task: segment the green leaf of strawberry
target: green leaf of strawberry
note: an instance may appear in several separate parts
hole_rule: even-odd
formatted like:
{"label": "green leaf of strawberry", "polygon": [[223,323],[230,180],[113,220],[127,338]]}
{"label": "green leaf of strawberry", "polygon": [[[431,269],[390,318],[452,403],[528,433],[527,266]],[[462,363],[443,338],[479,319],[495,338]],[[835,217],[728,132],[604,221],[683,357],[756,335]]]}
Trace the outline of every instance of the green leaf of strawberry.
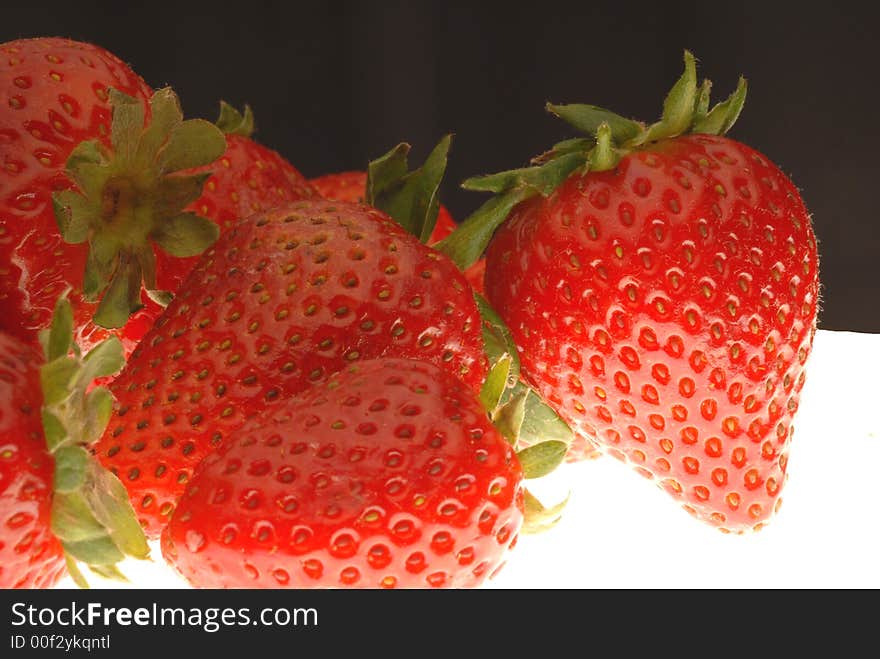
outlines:
{"label": "green leaf of strawberry", "polygon": [[377,200],[395,188],[400,186],[404,177],[409,173],[408,158],[411,147],[408,143],[400,143],[383,155],[369,162],[367,169],[365,195],[363,201],[369,205],[376,207]]}
{"label": "green leaf of strawberry", "polygon": [[549,439],[519,451],[517,455],[523,468],[524,478],[529,479],[540,478],[547,475],[557,468],[564,460],[568,445],[564,442]]}
{"label": "green leaf of strawberry", "polygon": [[528,395],[528,391],[521,391],[511,396],[500,408],[495,411],[493,418],[493,422],[498,430],[507,440],[512,446],[516,447],[519,441],[521,429],[525,415],[525,407],[526,399]]}
{"label": "green leaf of strawberry", "polygon": [[[705,114],[695,113],[695,119],[693,127],[693,132],[717,135],[724,135],[730,130],[740,115],[746,99],[747,91],[747,80],[740,76],[737,87],[728,99],[716,105],[712,110]],[[705,99],[706,106],[708,106],[708,92]]]}
{"label": "green leaf of strawberry", "polygon": [[513,207],[531,197],[538,195],[547,195],[573,172],[585,165],[586,159],[583,153],[566,153],[537,166],[468,179],[461,185],[466,189],[498,193],[466,219],[452,234],[440,242],[434,247],[448,256],[462,269],[470,267],[482,256],[495,230],[505,219]]}
{"label": "green leaf of strawberry", "polygon": [[504,353],[495,363],[490,369],[486,379],[481,389],[480,400],[484,407],[491,415],[498,405],[507,387],[508,380],[510,376],[511,367],[513,359],[510,354]]}
{"label": "green leaf of strawberry", "polygon": [[367,170],[366,203],[386,212],[406,230],[425,244],[434,230],[439,210],[439,187],[446,169],[448,152],[451,144],[451,135],[445,135],[431,152],[421,167],[409,172],[407,159],[410,148],[408,144],[400,144],[380,158],[370,163]]}
{"label": "green leaf of strawberry", "polygon": [[[607,124],[611,130],[611,135],[615,142],[624,143],[634,138],[644,130],[644,126],[638,122],[628,119],[608,110],[591,105],[583,104],[555,105],[551,103],[546,103],[546,110],[565,121],[579,132],[589,135],[595,135],[602,124]],[[578,149],[583,150],[583,144],[578,144]]]}
{"label": "green leaf of strawberry", "polygon": [[528,394],[525,398],[523,420],[517,438],[517,446],[524,447],[531,446],[542,441],[549,440],[561,441],[566,444],[571,444],[574,438],[573,431],[551,406],[546,403],[538,392],[519,380],[515,386],[507,391],[502,404],[524,393]]}
{"label": "green leaf of strawberry", "polygon": [[51,506],[51,530],[63,547],[74,580],[82,586],[87,582],[74,564],[79,560],[101,576],[121,576],[114,565],[128,556],[144,559],[149,556],[149,549],[125,489],[118,478],[102,467],[88,449],[103,433],[112,413],[112,398],[109,391],[102,387],[89,388],[95,379],[115,374],[123,365],[122,346],[116,337],[108,338],[83,357],[71,350],[72,310],[65,295],[56,304],[53,326],[44,335],[48,362],[39,369],[43,396],[42,420],[46,444],[55,462],[54,491]]}
{"label": "green leaf of strawberry", "polygon": [[221,101],[220,115],[215,124],[225,135],[238,135],[244,137],[251,137],[255,130],[255,120],[253,112],[249,105],[245,105],[243,113],[224,101]]}
{"label": "green leaf of strawberry", "polygon": [[506,439],[515,447],[529,447],[548,440],[556,440],[569,445],[573,439],[572,431],[553,409],[545,403],[537,392],[520,380],[520,358],[512,334],[500,316],[480,294],[475,295],[483,326],[484,350],[489,360],[490,370],[481,392],[481,400],[495,425]]}
{"label": "green leaf of strawberry", "polygon": [[445,254],[461,269],[469,268],[481,258],[495,230],[505,219],[513,208],[536,193],[535,188],[522,186],[504,193],[489,200],[463,222],[452,234],[435,245],[436,249]]}
{"label": "green leaf of strawberry", "polygon": [[173,256],[186,257],[198,255],[214,243],[219,234],[219,229],[216,224],[205,218],[190,212],[186,212],[170,217],[164,225],[156,229],[152,236],[157,245]]}
{"label": "green leaf of strawberry", "polygon": [[689,51],[685,51],[684,56],[685,67],[682,75],[675,83],[664,101],[661,119],[639,135],[633,137],[626,141],[636,145],[667,138],[686,133],[692,126],[697,90],[696,62],[694,57]]}
{"label": "green leaf of strawberry", "polygon": [[48,361],[52,362],[62,356],[66,356],[72,347],[73,339],[73,317],[72,310],[69,305],[63,305],[57,308],[53,319],[53,323],[49,331],[46,335],[48,340],[44,342],[43,348]]}
{"label": "green leaf of strawberry", "polygon": [[506,386],[513,386],[519,376],[520,367],[519,356],[512,335],[503,320],[482,295],[474,292],[474,298],[481,316],[484,350],[489,360],[490,367],[495,365],[501,359],[506,356],[511,360]]}

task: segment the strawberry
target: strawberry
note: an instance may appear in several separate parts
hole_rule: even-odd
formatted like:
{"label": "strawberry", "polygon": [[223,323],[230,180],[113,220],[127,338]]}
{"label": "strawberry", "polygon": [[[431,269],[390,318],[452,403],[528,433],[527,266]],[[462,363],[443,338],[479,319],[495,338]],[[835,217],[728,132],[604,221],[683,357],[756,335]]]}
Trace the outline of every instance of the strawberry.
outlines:
{"label": "strawberry", "polygon": [[79,560],[101,576],[117,578],[122,576],[114,565],[127,555],[146,559],[149,549],[120,482],[91,457],[86,447],[102,432],[112,404],[106,388],[89,386],[94,378],[111,375],[123,362],[119,340],[107,340],[83,358],[71,343],[72,311],[66,299],[59,300],[51,333],[47,332],[43,343],[50,359],[46,362],[31,345],[0,331],[0,588],[45,588],[54,585],[65,573],[65,564],[79,585],[86,584],[76,564]]}
{"label": "strawberry", "polygon": [[[17,40],[0,45],[0,84],[5,100],[0,111],[0,138],[3,166],[0,184],[0,267],[4,275],[0,279],[0,328],[36,344],[36,331],[48,324],[56,298],[72,282],[81,282],[88,252],[84,247],[69,245],[61,238],[53,209],[52,196],[55,191],[70,189],[72,183],[64,173],[65,163],[78,143],[98,138],[108,147],[110,143],[111,107],[108,89],[113,87],[135,99],[145,107],[152,92],[144,81],[114,55],[97,46],[56,38]],[[80,309],[79,296],[73,295],[78,324],[85,326],[91,309]]]}
{"label": "strawberry", "polygon": [[796,410],[815,330],[819,288],[817,244],[805,204],[794,185],[770,159],[752,148],[724,136],[739,114],[747,92],[744,79],[730,98],[709,111],[709,81],[698,88],[694,57],[685,53],[685,71],[666,99],[662,120],[649,127],[587,104],[548,107],[588,136],[562,142],[530,168],[469,180],[465,187],[500,192],[439,248],[457,252],[464,265],[499,224],[487,253],[487,295],[509,327],[522,356],[522,374],[583,438],[630,464],[675,497],[689,513],[727,532],[761,528],[780,504]]}
{"label": "strawberry", "polygon": [[[153,92],[132,70],[112,54],[96,46],[63,39],[47,38],[15,41],[1,45],[0,86],[8,100],[0,110],[0,142],[4,167],[0,185],[0,304],[0,328],[35,344],[38,330],[48,325],[54,304],[61,292],[70,288],[78,343],[88,349],[114,332],[130,349],[160,309],[142,293],[142,285],[154,299],[166,303],[168,295],[157,288],[157,278],[166,279],[156,265],[156,250],[179,258],[199,253],[216,238],[218,230],[214,223],[185,210],[200,194],[207,174],[185,170],[209,164],[222,154],[226,144],[220,129],[202,120],[183,121],[178,100],[169,89]],[[128,327],[129,316],[146,304],[152,308]]]}
{"label": "strawberry", "polygon": [[[362,202],[366,199],[367,177],[367,172],[355,171],[338,172],[311,179],[310,182],[321,196],[330,200]],[[449,212],[444,206],[440,205],[435,227],[427,243],[431,244],[441,241],[452,233],[457,225]],[[483,281],[485,270],[485,262],[482,259],[465,271],[465,276],[474,289],[479,292],[483,293]]]}
{"label": "strawberry", "polygon": [[251,217],[227,231],[203,257],[166,310],[133,353],[126,368],[110,387],[118,401],[114,417],[97,447],[98,457],[121,477],[148,532],[154,536],[167,521],[176,500],[197,463],[228,434],[269,405],[297,393],[352,362],[384,355],[425,359],[461,377],[478,392],[486,369],[479,313],[468,284],[451,261],[423,245],[382,212],[361,205],[320,200],[299,202]]}
{"label": "strawberry", "polygon": [[430,363],[398,359],[380,359],[357,363],[275,409],[272,417],[261,417],[236,432],[236,439],[202,461],[162,537],[162,553],[191,584],[201,587],[348,587],[476,587],[499,570],[516,541],[523,519],[523,472],[513,450],[489,422],[475,394],[448,371]]}

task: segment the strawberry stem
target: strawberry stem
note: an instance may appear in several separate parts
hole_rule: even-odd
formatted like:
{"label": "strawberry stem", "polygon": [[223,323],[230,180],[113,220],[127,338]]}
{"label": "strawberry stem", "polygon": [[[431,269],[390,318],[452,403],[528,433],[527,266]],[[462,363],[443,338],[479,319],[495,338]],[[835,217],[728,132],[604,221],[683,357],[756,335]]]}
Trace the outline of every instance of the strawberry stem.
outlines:
{"label": "strawberry stem", "polygon": [[589,153],[589,169],[595,171],[605,171],[614,168],[620,160],[620,152],[613,147],[612,130],[607,122],[603,122],[598,127],[596,133],[596,145]]}

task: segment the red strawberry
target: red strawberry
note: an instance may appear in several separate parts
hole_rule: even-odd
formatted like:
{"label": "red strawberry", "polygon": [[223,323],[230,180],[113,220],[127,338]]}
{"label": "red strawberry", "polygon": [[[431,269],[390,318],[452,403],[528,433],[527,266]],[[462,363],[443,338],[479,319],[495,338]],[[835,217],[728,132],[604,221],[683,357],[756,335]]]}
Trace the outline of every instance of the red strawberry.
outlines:
{"label": "red strawberry", "polygon": [[354,365],[278,408],[274,419],[261,418],[236,433],[236,439],[203,461],[162,536],[163,554],[192,584],[201,587],[359,587],[476,587],[501,568],[523,522],[523,472],[510,446],[492,426],[474,393],[447,371],[429,363],[388,358]]}
{"label": "red strawberry", "polygon": [[698,91],[693,57],[687,52],[685,71],[665,102],[663,119],[649,128],[592,106],[549,106],[552,111],[593,136],[560,143],[533,168],[469,181],[469,187],[503,192],[493,203],[507,221],[497,231],[488,252],[487,289],[489,299],[507,322],[522,355],[522,373],[582,436],[625,461],[669,492],[694,516],[730,532],[761,527],[778,507],[785,478],[794,417],[815,329],[818,298],[817,247],[806,207],[794,185],[765,155],[721,135],[735,122],[745,97],[744,80],[730,99],[708,112],[708,82]]}
{"label": "red strawberry", "polygon": [[[183,121],[177,98],[168,88],[152,94],[144,82],[117,58],[99,47],[62,39],[29,39],[0,45],[5,61],[0,64],[0,86],[10,100],[0,108],[0,141],[4,166],[0,187],[0,268],[7,274],[0,279],[0,327],[35,344],[37,331],[48,324],[56,298],[69,288],[78,342],[88,349],[114,332],[130,350],[161,310],[152,298],[164,304],[191,264],[172,265],[174,259],[201,253],[220,233],[214,223],[191,211],[207,207],[220,219],[241,212],[240,200],[249,213],[255,196],[281,200],[297,197],[292,193],[306,187],[302,179],[287,186],[288,176],[254,177],[248,170],[263,158],[234,143],[226,160],[232,171],[218,175],[211,189],[200,199],[207,174],[204,167],[222,155],[227,145],[220,129],[202,120]],[[222,187],[241,185],[242,179],[272,188],[234,197],[235,191]],[[129,324],[129,315],[145,307]]]}
{"label": "red strawberry", "polygon": [[50,531],[51,499],[54,463],[46,448],[40,416],[42,401],[38,368],[43,361],[34,349],[8,334],[0,332],[0,588],[41,588],[53,586],[65,572],[62,546]]}
{"label": "red strawberry", "polygon": [[121,345],[115,339],[101,344],[84,358],[75,350],[70,356],[73,317],[68,301],[61,299],[56,308],[52,329],[44,341],[50,359],[47,364],[30,345],[0,331],[0,519],[0,588],[43,588],[53,586],[65,572],[65,564],[79,585],[86,584],[75,563],[80,561],[104,577],[121,577],[114,565],[128,555],[145,559],[149,549],[120,482],[90,456],[87,447],[104,429],[112,405],[108,390],[90,385],[94,378],[111,375],[122,363]]}
{"label": "red strawberry", "polygon": [[[328,174],[309,181],[322,197],[332,200],[358,202],[363,202],[365,198],[367,179],[367,173],[359,171],[349,171],[340,173]],[[437,243],[450,235],[457,226],[449,211],[440,204],[435,226],[427,244]],[[482,259],[465,271],[465,276],[474,289],[479,292],[483,293],[483,279],[485,271],[485,262]]]}
{"label": "red strawberry", "polygon": [[486,371],[479,314],[469,286],[452,263],[418,241],[380,211],[348,202],[300,202],[249,218],[228,231],[203,258],[150,332],[146,335],[111,388],[118,400],[117,411],[98,447],[98,457],[121,477],[149,533],[159,533],[194,467],[225,436],[271,403],[299,392],[351,362],[385,355],[426,359],[456,374],[478,392]]}
{"label": "red strawberry", "polygon": [[[94,45],[54,38],[18,40],[0,45],[0,86],[5,100],[0,107],[0,154],[3,168],[0,172],[0,282],[0,328],[36,345],[36,331],[48,325],[56,298],[72,283],[81,284],[88,250],[82,245],[68,245],[59,233],[52,202],[52,193],[72,187],[64,172],[65,164],[74,147],[86,140],[99,139],[106,146],[110,145],[111,106],[107,88],[112,87],[134,98],[145,108],[152,91],[131,69],[112,54]],[[72,297],[76,310],[77,325],[85,327],[93,310],[76,292]]]}

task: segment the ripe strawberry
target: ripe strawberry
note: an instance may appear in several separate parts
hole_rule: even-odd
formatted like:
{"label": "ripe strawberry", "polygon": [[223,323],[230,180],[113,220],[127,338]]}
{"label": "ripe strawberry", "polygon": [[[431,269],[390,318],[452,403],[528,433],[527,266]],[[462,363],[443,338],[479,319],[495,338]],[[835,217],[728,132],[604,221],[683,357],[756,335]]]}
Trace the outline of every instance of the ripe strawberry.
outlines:
{"label": "ripe strawberry", "polygon": [[[327,199],[340,201],[363,202],[366,196],[367,172],[353,171],[348,171],[339,173],[329,174],[309,180],[320,195]],[[435,226],[427,244],[434,244],[449,236],[457,226],[450,213],[444,206],[440,205]],[[479,292],[483,293],[483,281],[485,270],[485,262],[482,259],[465,271],[465,276],[473,288]]]}
{"label": "ripe strawberry", "polygon": [[[661,122],[647,127],[592,106],[549,106],[552,111],[592,136],[561,142],[533,168],[468,181],[467,187],[502,192],[482,214],[506,221],[495,234],[487,256],[487,294],[508,325],[521,352],[523,374],[583,437],[629,463],[674,496],[693,515],[728,532],[760,528],[778,507],[785,478],[794,417],[815,329],[819,287],[817,245],[807,210],[795,186],[765,155],[722,135],[736,120],[746,96],[744,79],[732,97],[709,112],[708,81],[698,90],[693,56],[686,52],[684,74],[667,97]],[[483,234],[495,227],[484,221]]]}
{"label": "ripe strawberry", "polygon": [[225,234],[204,256],[161,317],[134,352],[126,368],[110,387],[118,400],[115,415],[97,448],[100,459],[121,477],[149,533],[159,533],[194,467],[225,436],[271,403],[289,397],[352,362],[384,355],[425,359],[457,375],[478,392],[486,371],[479,313],[465,278],[445,257],[424,246],[382,212],[361,205],[320,200],[300,202],[246,219]]}
{"label": "ripe strawberry", "polygon": [[476,587],[501,568],[523,522],[523,473],[511,447],[493,427],[473,392],[447,371],[426,362],[382,358],[351,366],[276,409],[274,418],[263,417],[236,432],[236,440],[204,459],[162,536],[163,555],[196,587],[366,587]]}
{"label": "ripe strawberry", "polygon": [[42,400],[39,377],[39,367],[42,361],[36,350],[10,335],[0,332],[0,443],[0,588],[43,588],[53,586],[64,573],[64,560],[62,547],[50,530],[52,484],[54,463],[46,448],[40,416]]}
{"label": "ripe strawberry", "polygon": [[71,343],[72,313],[68,301],[61,299],[56,308],[54,325],[43,341],[50,360],[46,364],[31,345],[0,331],[0,533],[0,588],[45,588],[54,585],[65,573],[65,564],[79,585],[86,584],[75,563],[84,562],[92,571],[106,577],[122,577],[114,565],[128,555],[140,558],[148,556],[148,547],[120,482],[90,456],[86,447],[102,432],[108,418],[112,402],[106,389],[90,386],[93,378],[111,375],[122,363],[121,344],[109,339],[84,358]]}
{"label": "ripe strawberry", "polygon": [[[56,298],[68,288],[73,306],[77,341],[87,349],[114,332],[131,349],[161,309],[141,289],[164,304],[169,296],[159,289],[156,279],[173,291],[174,274],[164,272],[169,260],[163,256],[157,272],[156,253],[182,257],[198,254],[217,237],[215,224],[186,210],[200,195],[206,176],[203,170],[185,171],[213,162],[227,147],[220,129],[202,120],[183,121],[177,98],[168,88],[153,94],[147,85],[118,58],[97,46],[56,38],[18,40],[1,45],[0,86],[9,100],[0,109],[0,142],[4,167],[0,179],[0,272],[0,328],[35,344],[38,330],[48,325]],[[129,316],[146,304],[148,308],[128,326]]]}
{"label": "ripe strawberry", "polygon": [[[36,345],[36,332],[48,324],[56,298],[72,283],[81,283],[88,253],[84,246],[67,244],[60,235],[53,210],[52,196],[55,191],[70,189],[72,183],[64,173],[65,163],[76,145],[86,140],[100,139],[105,146],[110,146],[111,107],[108,88],[112,87],[134,98],[146,108],[151,91],[144,81],[114,55],[96,46],[57,38],[17,40],[0,45],[0,84],[4,97],[0,115],[0,143],[3,169],[0,173],[0,293],[0,328]],[[74,293],[73,297],[78,325],[85,326],[93,308],[86,308],[80,294]]]}

